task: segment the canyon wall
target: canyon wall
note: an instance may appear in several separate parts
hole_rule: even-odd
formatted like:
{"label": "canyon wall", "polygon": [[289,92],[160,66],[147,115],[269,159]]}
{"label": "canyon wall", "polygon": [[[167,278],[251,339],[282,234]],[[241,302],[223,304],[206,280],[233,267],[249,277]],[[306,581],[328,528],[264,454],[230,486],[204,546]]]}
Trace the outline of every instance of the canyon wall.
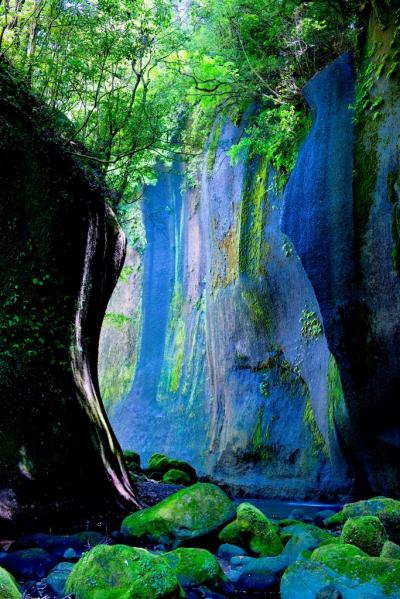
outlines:
{"label": "canyon wall", "polygon": [[[276,189],[274,174],[263,159],[244,157],[233,166],[227,153],[243,133],[248,114],[240,126],[217,120],[212,131],[195,188],[183,193],[184,180],[179,168],[161,173],[157,186],[148,190],[143,206],[148,242],[143,265],[143,306],[141,342],[136,348],[139,366],[129,393],[119,395],[110,408],[111,421],[124,447],[139,451],[145,460],[154,452],[163,452],[190,460],[201,473],[253,493],[292,498],[333,498],[351,494],[398,494],[400,430],[396,405],[400,391],[398,346],[400,341],[399,176],[400,102],[398,66],[399,29],[390,14],[373,13],[356,83],[351,55],[343,55],[317,74],[303,89],[313,117],[311,129],[299,153],[297,163],[283,192]],[[149,312],[153,309],[154,322],[149,326]]]}
{"label": "canyon wall", "polygon": [[0,206],[1,246],[0,295],[2,308],[0,319],[0,524],[3,534],[49,526],[85,523],[115,513],[117,506],[135,506],[135,500],[116,439],[101,403],[97,375],[97,355],[100,330],[107,303],[117,280],[125,253],[125,240],[112,212],[105,203],[106,193],[72,157],[57,134],[50,128],[53,116],[19,83],[15,82],[7,65],[0,63]]}

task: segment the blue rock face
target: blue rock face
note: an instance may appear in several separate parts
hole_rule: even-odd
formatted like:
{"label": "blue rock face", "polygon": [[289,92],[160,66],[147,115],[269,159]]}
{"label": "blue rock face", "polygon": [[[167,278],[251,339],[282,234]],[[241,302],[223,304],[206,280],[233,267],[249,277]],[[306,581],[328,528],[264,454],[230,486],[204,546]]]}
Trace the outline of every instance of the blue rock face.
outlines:
{"label": "blue rock face", "polygon": [[131,394],[111,417],[124,446],[148,456],[156,450],[191,461],[201,473],[255,492],[284,497],[331,496],[348,492],[396,493],[400,460],[400,427],[395,406],[400,393],[400,325],[400,186],[398,145],[400,138],[400,97],[398,80],[381,78],[372,93],[385,100],[378,119],[367,119],[354,131],[355,84],[350,55],[343,55],[315,76],[303,90],[313,113],[313,124],[282,198],[274,188],[274,174],[262,160],[244,158],[233,167],[227,153],[243,133],[247,116],[239,128],[229,122],[217,125],[211,137],[221,130],[214,157],[211,142],[199,171],[197,187],[187,192],[182,202],[179,194],[180,174],[163,173],[156,188],[148,191],[144,208],[148,245],[144,264],[143,321],[139,363]]}
{"label": "blue rock face", "polygon": [[354,103],[354,78],[350,56],[346,54],[336,60],[313,78],[305,87],[304,94],[312,110],[313,127],[304,144],[284,194],[284,209],[282,217],[282,227],[293,243],[316,293],[330,347],[335,353],[339,352],[343,337],[343,323],[355,300],[355,267],[353,255],[353,157],[354,139],[353,112],[351,108]]}
{"label": "blue rock face", "polygon": [[186,192],[183,204],[179,194],[179,174],[162,173],[157,186],[148,190],[144,205],[147,245],[144,261],[142,330],[137,369],[131,392],[111,413],[111,421],[123,446],[141,453],[145,462],[152,453],[161,452],[190,461],[202,473],[241,488],[278,497],[332,496],[347,489],[347,472],[330,419],[329,373],[334,363],[323,332],[321,315],[312,286],[292,245],[280,229],[283,200],[273,189],[273,174],[263,160],[244,160],[232,167],[227,151],[240,137],[245,123],[239,128],[228,122],[222,128],[215,157],[206,153],[197,188]]}

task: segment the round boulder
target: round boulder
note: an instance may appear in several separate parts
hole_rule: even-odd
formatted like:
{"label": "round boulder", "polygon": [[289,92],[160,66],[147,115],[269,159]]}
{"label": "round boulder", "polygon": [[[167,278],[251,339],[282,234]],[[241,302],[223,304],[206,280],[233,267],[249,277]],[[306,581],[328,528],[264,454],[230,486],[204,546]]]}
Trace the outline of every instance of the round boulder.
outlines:
{"label": "round boulder", "polygon": [[99,545],[84,555],[75,566],[68,578],[65,588],[65,594],[74,594],[75,599],[97,599],[101,598],[114,599],[125,597],[130,597],[138,599],[181,599],[185,596],[177,578],[168,563],[163,557],[151,554],[148,550],[118,545],[111,546]]}

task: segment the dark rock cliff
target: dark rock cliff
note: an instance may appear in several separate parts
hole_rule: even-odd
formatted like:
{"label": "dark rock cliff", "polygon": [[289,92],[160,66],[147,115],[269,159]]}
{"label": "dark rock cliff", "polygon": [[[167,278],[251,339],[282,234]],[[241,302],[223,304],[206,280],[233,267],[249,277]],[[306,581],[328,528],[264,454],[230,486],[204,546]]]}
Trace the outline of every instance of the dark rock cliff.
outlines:
{"label": "dark rock cliff", "polygon": [[0,73],[0,293],[2,309],[0,319],[0,514],[2,530],[14,527],[28,529],[47,523],[56,526],[59,521],[85,521],[105,515],[117,505],[134,505],[135,501],[122,460],[118,443],[110,427],[99,397],[97,374],[97,347],[104,311],[119,274],[125,251],[124,237],[111,211],[104,202],[105,194],[70,156],[59,139],[49,128],[49,118],[42,105],[15,83],[6,66],[2,63]]}

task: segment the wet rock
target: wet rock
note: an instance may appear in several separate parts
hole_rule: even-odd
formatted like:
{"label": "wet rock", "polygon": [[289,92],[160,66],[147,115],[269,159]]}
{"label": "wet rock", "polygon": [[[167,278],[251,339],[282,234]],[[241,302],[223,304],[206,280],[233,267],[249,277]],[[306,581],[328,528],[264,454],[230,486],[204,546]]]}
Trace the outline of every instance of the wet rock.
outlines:
{"label": "wet rock", "polygon": [[125,450],[123,452],[123,456],[128,470],[132,470],[135,471],[140,470],[141,466],[141,459],[139,454],[133,451]]}
{"label": "wet rock", "polygon": [[59,557],[63,556],[65,551],[72,549],[79,555],[98,544],[104,542],[105,538],[101,533],[90,531],[85,531],[69,535],[54,535],[43,533],[34,534],[21,537],[18,542],[19,546],[27,548],[37,547]]}
{"label": "wet rock", "polygon": [[244,556],[247,554],[246,550],[241,547],[229,543],[225,543],[219,546],[217,553],[217,556],[228,561],[237,556]]}
{"label": "wet rock", "polygon": [[282,552],[283,546],[275,527],[269,519],[257,508],[249,503],[243,503],[238,506],[237,513],[237,523],[238,529],[241,535],[246,541],[246,545],[253,552],[262,556],[275,556]]}
{"label": "wet rock", "polygon": [[58,597],[63,597],[66,582],[74,567],[74,565],[68,562],[61,562],[54,567],[48,574],[44,581],[55,595]]}
{"label": "wet rock", "polygon": [[104,545],[99,545],[84,555],[74,568],[67,580],[65,591],[68,595],[73,593],[76,599],[94,599],[98,597],[131,597],[137,599],[180,599],[185,596],[176,577],[168,563],[163,557],[154,555],[145,550],[121,545],[108,546]]}
{"label": "wet rock", "polygon": [[236,556],[231,558],[230,563],[232,567],[237,568],[242,568],[245,564],[250,563],[250,562],[256,558],[254,558],[247,556]]}
{"label": "wet rock", "polygon": [[0,599],[20,599],[21,595],[17,584],[15,580],[11,574],[4,569],[0,567]]}
{"label": "wet rock", "polygon": [[333,585],[328,585],[322,589],[317,593],[316,598],[317,599],[342,599],[342,594],[336,589],[335,589]]}
{"label": "wet rock", "polygon": [[268,591],[276,585],[281,575],[288,565],[287,557],[283,556],[274,557],[254,558],[245,564],[241,572],[237,582],[237,587],[242,591]]}
{"label": "wet rock", "polygon": [[333,543],[338,542],[334,537],[326,538],[324,535],[312,530],[308,531],[306,529],[303,533],[297,536],[292,536],[283,549],[282,556],[286,559],[288,564],[292,563],[298,559],[303,552],[307,551],[311,551],[323,543],[331,542]]}
{"label": "wet rock", "polygon": [[205,585],[212,586],[225,579],[224,574],[216,558],[208,551],[204,549],[190,548],[179,548],[167,553],[163,556],[167,560],[182,586],[198,586]]}
{"label": "wet rock", "polygon": [[240,531],[239,530],[237,520],[234,521],[225,526],[220,533],[218,537],[221,542],[227,544],[237,545],[241,546],[244,541]]}
{"label": "wet rock", "polygon": [[320,539],[320,541],[326,540],[330,540],[333,536],[327,531],[323,530],[318,527],[314,525],[304,523],[300,523],[292,524],[281,529],[279,534],[281,539],[284,544],[288,542],[292,537],[301,537],[306,534],[309,534],[316,538]]}
{"label": "wet rock", "polygon": [[69,548],[64,552],[63,557],[63,558],[71,560],[76,559],[79,557],[73,548]]}
{"label": "wet rock", "polygon": [[357,546],[371,556],[379,556],[384,544],[387,539],[387,535],[384,527],[379,518],[372,516],[361,516],[356,518],[349,518],[345,523],[342,531],[341,538],[342,542]]}
{"label": "wet rock", "polygon": [[185,486],[190,484],[191,480],[187,474],[181,470],[177,469],[171,469],[165,474],[162,479],[164,483],[170,484],[183,485]]}
{"label": "wet rock", "polygon": [[[329,569],[331,578],[329,582],[343,595],[343,599],[352,599],[358,597],[365,599],[387,597],[394,599],[400,596],[400,562],[396,560],[378,557],[371,557],[357,547],[349,544],[341,544],[322,546],[313,551],[310,563],[316,563]],[[294,595],[293,599],[298,596]]]}
{"label": "wet rock", "polygon": [[150,459],[147,467],[145,471],[147,472],[158,473],[162,476],[172,469],[180,470],[186,473],[189,477],[192,482],[195,482],[197,479],[197,475],[195,469],[191,465],[184,461],[176,459],[171,458],[162,454],[153,454]]}
{"label": "wet rock", "polygon": [[132,541],[136,540],[141,542],[146,541],[163,544],[168,548],[176,548],[185,541],[206,535],[217,530],[234,517],[235,513],[234,505],[225,493],[217,486],[207,483],[198,483],[173,495],[153,506],[137,512],[129,516],[122,522],[121,531],[124,537]]}
{"label": "wet rock", "polygon": [[333,516],[325,520],[325,526],[332,527],[344,524],[350,518],[354,518],[362,516],[377,516],[385,528],[390,540],[400,543],[400,501],[394,499],[383,497],[376,497],[371,499],[345,504],[342,510]]}
{"label": "wet rock", "polygon": [[399,559],[400,561],[400,546],[397,544],[391,541],[387,540],[384,544],[381,552],[380,557],[382,557],[394,559]]}
{"label": "wet rock", "polygon": [[1,565],[17,577],[28,580],[33,579],[37,580],[43,578],[56,564],[58,560],[55,556],[39,548],[32,548],[10,552],[6,557],[1,560]]}
{"label": "wet rock", "polygon": [[316,518],[314,519],[319,519],[323,521],[324,520],[333,516],[337,513],[333,510],[329,509],[323,509],[325,510],[321,510],[316,513]]}

